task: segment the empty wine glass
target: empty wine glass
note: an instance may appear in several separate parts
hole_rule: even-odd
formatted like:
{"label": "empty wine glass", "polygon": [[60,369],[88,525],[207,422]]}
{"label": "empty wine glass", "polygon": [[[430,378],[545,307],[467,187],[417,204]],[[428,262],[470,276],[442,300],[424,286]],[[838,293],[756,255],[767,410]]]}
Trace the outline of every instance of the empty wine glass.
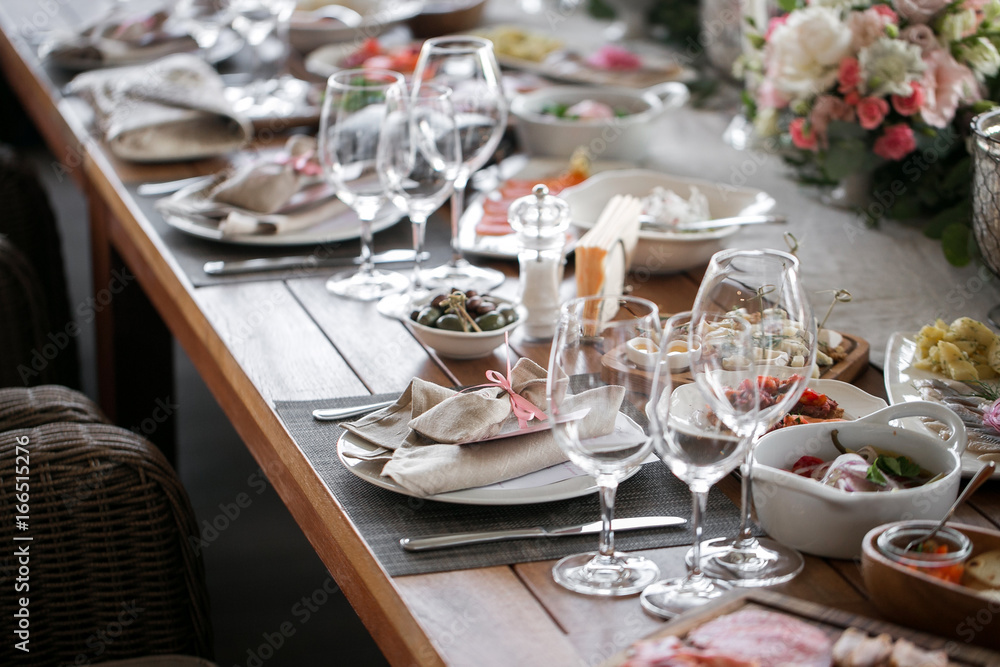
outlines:
{"label": "empty wine glass", "polygon": [[[805,561],[796,550],[770,539],[755,537],[752,533],[752,444],[774,426],[798,401],[806,387],[814,365],[816,352],[816,326],[811,307],[800,279],[798,259],[786,252],[765,250],[724,250],[713,256],[698,292],[693,310],[696,321],[714,314],[738,314],[751,322],[754,346],[753,361],[761,396],[757,421],[740,434],[753,437],[743,468],[741,529],[737,537],[709,541],[703,545],[703,570],[712,577],[743,587],[765,586],[790,580],[801,571]],[[733,400],[739,400],[739,392],[733,392]]]}
{"label": "empty wine glass", "polygon": [[549,413],[555,439],[571,462],[596,478],[600,491],[602,527],[598,551],[574,555],[562,559],[552,568],[555,581],[569,590],[590,595],[613,596],[635,594],[659,577],[658,567],[648,559],[616,552],[611,526],[618,483],[642,464],[652,448],[652,428],[646,412],[650,391],[650,373],[667,372],[654,364],[648,372],[638,372],[607,361],[624,356],[629,343],[640,349],[654,349],[659,338],[660,322],[656,305],[647,300],[628,297],[585,297],[572,300],[562,306],[551,353],[547,386]]}
{"label": "empty wine glass", "polygon": [[[233,28],[246,42],[250,57],[250,82],[242,88],[230,88],[228,94],[237,111],[258,115],[268,112],[277,113],[290,112],[294,107],[292,103],[284,99],[281,89],[284,83],[281,75],[289,50],[288,27],[291,16],[295,8],[295,0],[227,0]],[[265,59],[264,49],[268,44],[273,45],[278,52]]]}
{"label": "empty wine glass", "polygon": [[333,187],[338,198],[357,213],[361,227],[360,269],[336,274],[326,282],[326,288],[334,294],[365,301],[375,300],[406,289],[409,281],[399,273],[376,270],[372,261],[372,222],[389,206],[388,196],[377,169],[379,139],[386,114],[386,99],[390,91],[406,89],[402,75],[388,70],[360,69],[339,71],[329,78],[321,115],[318,142],[319,157],[326,177]]}
{"label": "empty wine glass", "polygon": [[400,89],[391,90],[387,96],[387,112],[378,149],[378,171],[390,198],[398,208],[407,211],[412,225],[414,247],[416,255],[410,286],[406,293],[390,295],[379,301],[378,309],[382,314],[398,318],[406,318],[418,300],[427,295],[422,279],[422,262],[420,258],[423,251],[426,223],[429,216],[443,204],[451,194],[462,160],[450,89],[436,84],[424,84],[410,96]]}
{"label": "empty wine glass", "polygon": [[468,36],[430,38],[423,45],[412,80],[416,90],[429,82],[450,87],[461,143],[463,164],[455,181],[451,204],[452,257],[448,264],[425,272],[425,279],[435,287],[453,287],[486,291],[504,282],[504,274],[500,271],[472,266],[463,258],[459,242],[459,222],[464,211],[464,192],[470,177],[493,156],[506,129],[508,110],[499,68],[490,40]]}
{"label": "empty wine glass", "polygon": [[[700,546],[702,535],[702,521],[711,487],[738,466],[744,455],[757,418],[756,373],[752,366],[752,343],[750,323],[738,316],[711,314],[693,322],[691,311],[671,317],[664,326],[658,363],[670,365],[670,355],[687,353],[694,382],[671,388],[669,374],[656,374],[652,392],[654,408],[651,415],[655,426],[654,447],[657,454],[676,476],[688,485],[692,494],[693,555],[686,576],[655,582],[642,591],[641,602],[644,609],[659,617],[670,618],[711,601],[732,589],[730,584],[710,578],[701,571]],[[749,388],[748,400],[732,403],[727,393],[731,385]]]}

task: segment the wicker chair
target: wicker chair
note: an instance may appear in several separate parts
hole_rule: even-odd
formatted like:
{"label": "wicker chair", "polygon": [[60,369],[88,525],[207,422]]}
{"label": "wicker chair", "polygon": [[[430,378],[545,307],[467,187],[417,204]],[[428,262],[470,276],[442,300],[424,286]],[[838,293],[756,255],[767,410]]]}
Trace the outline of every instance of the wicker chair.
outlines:
{"label": "wicker chair", "polygon": [[[16,640],[0,643],[0,664],[38,665],[85,664],[160,654],[181,654],[211,658],[212,642],[202,560],[194,547],[197,528],[188,497],[172,469],[155,446],[130,431],[93,421],[99,415],[86,398],[62,388],[0,389],[0,423],[21,427],[0,432],[0,512],[0,543],[29,548],[28,576],[29,654],[16,649]],[[19,610],[17,596],[11,595],[20,566],[7,552],[0,557],[0,588],[8,592],[0,597],[0,615],[11,620]],[[26,449],[29,489],[27,531],[16,530],[15,516],[24,514],[13,483],[20,474]],[[28,535],[32,541],[14,541]]]}
{"label": "wicker chair", "polygon": [[[11,336],[30,339],[31,346],[18,348],[1,347],[0,386],[32,386],[53,383],[79,388],[77,338],[66,331],[72,326],[59,233],[54,214],[45,191],[37,176],[10,149],[0,146],[0,199],[3,203],[3,214],[0,218],[0,235],[7,239],[0,254],[0,342],[6,343]],[[26,379],[16,372],[17,364],[11,366],[7,361],[12,355],[27,357],[29,369],[34,352],[45,354],[51,350],[57,351],[51,358],[43,357],[44,370]],[[13,257],[11,247],[20,252],[17,257]],[[19,304],[23,310],[15,310],[12,304]],[[15,329],[13,333],[3,331],[9,328]]]}

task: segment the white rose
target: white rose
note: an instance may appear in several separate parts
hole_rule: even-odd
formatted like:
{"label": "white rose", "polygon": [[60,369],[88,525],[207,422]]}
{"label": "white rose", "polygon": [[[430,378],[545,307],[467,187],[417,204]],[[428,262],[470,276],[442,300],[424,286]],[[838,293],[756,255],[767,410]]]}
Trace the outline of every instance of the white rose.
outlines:
{"label": "white rose", "polygon": [[850,53],[853,34],[834,9],[814,6],[790,14],[786,22],[775,29],[769,39],[766,58],[767,76],[781,93],[792,99],[810,98],[825,91],[835,82],[840,61]]}
{"label": "white rose", "polygon": [[940,37],[946,44],[957,41],[976,32],[977,28],[977,18],[975,10],[970,8],[946,15],[941,19],[938,32]]}
{"label": "white rose", "polygon": [[996,76],[1000,70],[1000,53],[990,40],[985,37],[979,37],[974,43],[960,45],[957,56],[976,72],[987,77]]}

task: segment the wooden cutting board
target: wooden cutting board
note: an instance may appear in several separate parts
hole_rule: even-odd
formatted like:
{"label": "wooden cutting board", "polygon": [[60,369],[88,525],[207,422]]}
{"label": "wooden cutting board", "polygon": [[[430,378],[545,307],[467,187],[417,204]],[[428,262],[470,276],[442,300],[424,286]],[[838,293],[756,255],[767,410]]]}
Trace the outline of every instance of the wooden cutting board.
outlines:
{"label": "wooden cutting board", "polygon": [[[680,616],[646,638],[660,638],[673,635],[682,638],[691,630],[713,619],[744,609],[759,609],[786,614],[809,623],[823,630],[834,640],[849,626],[865,631],[870,635],[886,633],[895,639],[904,638],[921,648],[930,650],[945,649],[950,657],[950,664],[964,667],[995,665],[1000,664],[1000,653],[977,647],[966,645],[885,622],[868,618],[815,603],[763,590],[754,590],[719,600],[700,609]],[[603,663],[600,667],[619,667],[627,660],[627,648]]]}

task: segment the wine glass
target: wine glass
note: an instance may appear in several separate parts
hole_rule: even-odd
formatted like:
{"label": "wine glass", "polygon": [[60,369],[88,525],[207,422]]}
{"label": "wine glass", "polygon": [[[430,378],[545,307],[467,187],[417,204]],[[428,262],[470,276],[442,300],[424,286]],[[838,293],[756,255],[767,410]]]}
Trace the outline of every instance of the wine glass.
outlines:
{"label": "wine glass", "polygon": [[490,40],[468,36],[430,38],[423,45],[412,80],[416,90],[429,82],[450,87],[460,136],[463,162],[455,181],[451,204],[452,257],[448,264],[425,272],[425,279],[435,287],[455,287],[463,290],[472,289],[484,292],[502,283],[505,275],[496,270],[472,266],[463,258],[459,244],[459,222],[464,211],[464,192],[471,174],[484,166],[494,153],[506,129],[508,110],[499,68]]}
{"label": "wine glass", "polygon": [[[296,5],[295,0],[226,0],[232,20],[232,27],[244,40],[249,48],[250,62],[250,82],[242,88],[231,88],[226,92],[237,111],[254,115],[266,113],[290,113],[295,106],[284,98],[281,73],[290,48],[287,34],[289,22]],[[265,61],[263,51],[268,42],[275,44],[280,51],[276,56]],[[272,65],[265,69],[266,64]]]}
{"label": "wine glass", "polygon": [[642,464],[652,448],[652,432],[645,408],[649,400],[651,376],[660,370],[654,363],[649,370],[637,371],[623,363],[630,342],[635,349],[653,350],[659,338],[660,322],[656,305],[647,300],[629,297],[585,297],[572,300],[562,306],[551,353],[547,383],[549,414],[555,439],[570,461],[596,478],[600,491],[602,527],[598,551],[568,556],[552,567],[555,581],[569,590],[589,595],[614,596],[634,594],[658,578],[659,571],[655,564],[644,558],[616,552],[611,528],[617,484]]}
{"label": "wine glass", "polygon": [[376,270],[372,261],[372,223],[388,205],[388,196],[378,173],[377,163],[379,139],[386,114],[386,99],[391,90],[406,89],[402,75],[393,71],[374,69],[341,70],[330,76],[322,109],[318,141],[319,157],[326,177],[333,187],[338,198],[357,213],[361,226],[361,253],[359,270],[337,273],[328,280],[325,287],[332,293],[357,300],[370,301],[407,289],[408,280],[399,273]]}
{"label": "wine glass", "polygon": [[722,251],[713,256],[698,292],[693,310],[695,321],[713,314],[737,313],[751,322],[754,342],[754,366],[761,395],[757,421],[742,434],[753,438],[742,471],[742,514],[739,535],[735,538],[722,538],[704,543],[702,568],[706,574],[742,587],[766,586],[790,580],[801,571],[805,561],[796,550],[770,539],[755,537],[752,533],[752,448],[757,439],[773,427],[798,401],[806,387],[814,365],[816,352],[816,326],[811,307],[800,279],[798,259],[788,253],[765,249]]}
{"label": "wine glass", "polygon": [[[657,374],[654,380],[663,382],[652,387],[652,418],[655,428],[654,447],[657,454],[676,476],[688,485],[692,494],[693,555],[686,576],[656,582],[643,590],[640,601],[644,609],[662,618],[671,618],[710,601],[733,589],[730,584],[710,578],[701,571],[700,545],[702,537],[702,518],[706,510],[708,493],[712,486],[738,466],[745,453],[757,415],[756,373],[751,363],[753,349],[750,324],[743,317],[712,313],[693,321],[691,311],[677,314],[665,323],[658,363],[671,365],[671,357],[687,354],[694,383],[672,388],[670,374]],[[741,402],[731,402],[727,393],[730,386],[745,387],[748,391]]]}
{"label": "wine glass", "polygon": [[386,99],[387,113],[379,143],[377,164],[379,174],[390,198],[397,207],[408,212],[412,226],[414,247],[416,255],[410,286],[406,293],[390,295],[379,301],[378,309],[382,314],[402,319],[408,316],[416,301],[428,294],[422,280],[422,260],[426,223],[429,216],[442,205],[451,194],[462,160],[450,89],[436,84],[426,84],[415,90],[411,97],[398,88],[390,91]]}

